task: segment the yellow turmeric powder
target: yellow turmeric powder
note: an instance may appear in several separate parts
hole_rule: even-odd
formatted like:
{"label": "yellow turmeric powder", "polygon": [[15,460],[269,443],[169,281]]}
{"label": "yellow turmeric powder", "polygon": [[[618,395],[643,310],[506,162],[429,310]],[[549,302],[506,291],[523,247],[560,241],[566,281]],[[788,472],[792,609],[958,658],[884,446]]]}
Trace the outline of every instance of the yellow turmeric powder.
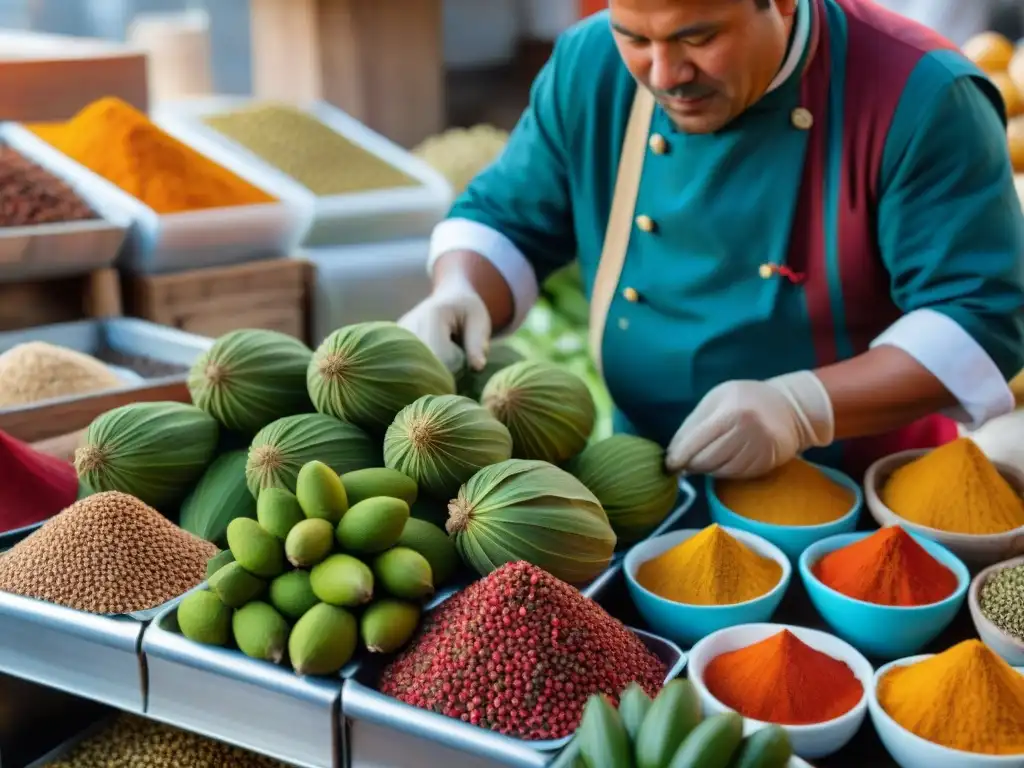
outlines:
{"label": "yellow turmeric powder", "polygon": [[851,489],[834,481],[815,466],[801,459],[795,459],[761,477],[752,479],[724,479],[716,481],[714,491],[721,503],[734,513],[752,520],[774,525],[805,526],[819,525],[835,521],[850,512],[857,498]]}
{"label": "yellow turmeric powder", "polygon": [[975,639],[962,642],[937,656],[906,666],[893,668],[879,680],[877,692],[879,702],[886,713],[907,730],[924,739],[949,748],[976,753],[999,755],[1024,754],[1024,677],[980,641]]}
{"label": "yellow turmeric powder", "polygon": [[912,523],[948,532],[978,535],[1002,533],[1024,526],[1024,501],[983,452],[970,438],[964,437],[937,448],[896,470],[883,485],[881,501],[897,515]]}
{"label": "yellow turmeric powder", "polygon": [[766,594],[776,587],[781,578],[782,568],[775,560],[760,555],[716,524],[712,524],[699,533],[660,555],[641,564],[637,573],[637,580],[645,589],[671,601],[694,605],[729,605],[753,600]]}
{"label": "yellow turmeric powder", "polygon": [[158,128],[141,112],[116,98],[106,97],[93,102],[67,122],[26,125],[28,129],[66,155],[114,184],[160,214],[167,214],[213,208],[274,202],[274,198]]}

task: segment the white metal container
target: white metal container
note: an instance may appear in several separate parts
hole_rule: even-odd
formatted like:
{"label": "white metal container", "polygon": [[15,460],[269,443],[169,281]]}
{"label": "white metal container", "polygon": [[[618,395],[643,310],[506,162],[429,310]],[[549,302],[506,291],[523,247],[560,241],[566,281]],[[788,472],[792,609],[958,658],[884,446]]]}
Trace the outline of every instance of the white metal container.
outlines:
{"label": "white metal container", "polygon": [[426,267],[430,241],[420,238],[399,241],[340,247],[311,249],[300,252],[298,256],[312,263],[315,269],[311,300],[310,340],[315,346],[336,329],[348,324],[373,320],[396,320],[430,294],[431,286]]}
{"label": "white metal container", "polygon": [[90,202],[101,201],[108,206],[123,212],[132,220],[128,238],[117,264],[126,271],[145,274],[164,273],[232,264],[290,254],[297,247],[301,220],[300,209],[283,201],[272,188],[260,187],[281,201],[264,204],[233,206],[170,214],[159,214],[136,198],[61,152],[18,123],[8,122],[0,125],[0,138],[27,158],[41,165],[83,191]]}
{"label": "white metal container", "polygon": [[344,112],[325,102],[317,102],[305,108],[307,112],[350,141],[417,181],[419,185],[319,197],[294,179],[203,122],[206,117],[255,105],[263,101],[245,97],[212,97],[168,103],[154,110],[154,119],[161,128],[198,149],[245,179],[268,190],[301,211],[300,242],[307,247],[346,245],[428,236],[435,225],[445,217],[454,198],[451,186],[443,176],[429,165]]}

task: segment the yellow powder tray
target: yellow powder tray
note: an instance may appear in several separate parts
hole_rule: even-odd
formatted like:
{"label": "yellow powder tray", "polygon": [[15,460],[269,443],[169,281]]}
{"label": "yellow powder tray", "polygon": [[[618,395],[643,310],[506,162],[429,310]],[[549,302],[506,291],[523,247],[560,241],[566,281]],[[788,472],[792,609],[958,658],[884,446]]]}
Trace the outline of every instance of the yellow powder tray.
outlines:
{"label": "yellow powder tray", "polygon": [[87,200],[128,219],[129,227],[126,240],[117,261],[118,268],[137,274],[155,274],[226,265],[290,255],[298,246],[302,214],[297,208],[282,201],[274,189],[262,188],[280,202],[234,206],[170,214],[159,214],[139,200],[58,150],[19,123],[7,122],[0,125],[0,139],[29,159],[41,165],[82,191]]}
{"label": "yellow powder tray", "polygon": [[154,119],[160,127],[257,186],[268,189],[303,212],[300,240],[302,247],[350,245],[428,237],[434,226],[446,216],[454,196],[449,182],[427,163],[332,105],[320,100],[304,106],[303,110],[356,146],[418,183],[407,186],[324,196],[317,196],[296,180],[203,122],[205,118],[265,103],[248,97],[213,97],[170,102],[154,110]]}

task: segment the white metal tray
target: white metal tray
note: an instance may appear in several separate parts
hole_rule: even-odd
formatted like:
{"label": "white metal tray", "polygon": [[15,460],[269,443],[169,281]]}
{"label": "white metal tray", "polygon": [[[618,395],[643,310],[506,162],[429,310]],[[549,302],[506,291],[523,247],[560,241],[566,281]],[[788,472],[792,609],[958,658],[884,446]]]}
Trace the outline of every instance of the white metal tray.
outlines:
{"label": "white metal tray", "polygon": [[341,736],[339,717],[342,682],[341,678],[299,677],[289,668],[245,657],[240,651],[198,644],[184,637],[177,626],[176,604],[162,612],[148,627],[141,642],[149,686],[145,716],[304,768],[340,768]]}
{"label": "white metal tray", "polygon": [[260,158],[252,152],[204,123],[205,117],[251,106],[262,102],[248,97],[214,97],[170,102],[154,109],[154,120],[166,131],[195,147],[244,178],[299,206],[304,212],[302,244],[307,247],[356,244],[429,236],[434,226],[445,217],[454,197],[451,187],[445,178],[427,163],[340,110],[325,102],[316,102],[306,107],[307,112],[346,138],[419,182],[419,186],[413,186],[320,197],[289,176]]}
{"label": "white metal tray", "polygon": [[31,598],[0,592],[0,672],[135,713],[143,713],[145,700],[140,645],[144,623],[126,616],[103,616],[79,611]]}
{"label": "white metal tray", "polygon": [[127,240],[117,264],[130,272],[149,274],[183,271],[198,268],[227,265],[290,254],[298,246],[301,224],[301,211],[285,202],[271,189],[262,187],[280,202],[253,205],[233,206],[170,214],[159,214],[133,196],[64,154],[18,123],[7,122],[0,125],[0,138],[29,159],[38,163],[82,191],[89,202],[127,216],[131,223]]}

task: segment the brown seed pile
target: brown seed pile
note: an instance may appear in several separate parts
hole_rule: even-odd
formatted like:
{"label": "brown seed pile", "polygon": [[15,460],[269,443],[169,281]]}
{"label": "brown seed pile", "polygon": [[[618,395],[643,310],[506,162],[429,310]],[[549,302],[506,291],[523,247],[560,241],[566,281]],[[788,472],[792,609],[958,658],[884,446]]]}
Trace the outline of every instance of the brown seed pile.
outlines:
{"label": "brown seed pile", "polygon": [[8,407],[32,403],[54,398],[78,394],[84,394],[118,387],[123,384],[116,374],[104,364],[90,356],[79,352],[43,342],[28,342],[13,347],[0,355],[0,407]]}
{"label": "brown seed pile", "polygon": [[38,599],[97,614],[123,614],[152,608],[182,594],[204,580],[207,561],[218,551],[216,546],[182,530],[135,497],[118,492],[106,492],[87,497],[62,512],[0,557],[0,590]]}
{"label": "brown seed pile", "polygon": [[45,768],[289,768],[284,763],[152,721],[129,715],[121,715],[111,725],[75,747],[66,757],[47,764]]}
{"label": "brown seed pile", "polygon": [[379,691],[407,703],[517,738],[532,740],[558,739],[573,733],[579,724],[585,702],[592,693],[606,693],[616,704],[618,694],[631,682],[637,682],[652,697],[661,689],[667,672],[665,665],[625,626],[571,586],[526,562],[506,564],[445,602],[427,618],[414,643],[383,671]]}
{"label": "brown seed pile", "polygon": [[8,147],[0,147],[0,227],[15,227],[94,219],[96,215],[68,184]]}

